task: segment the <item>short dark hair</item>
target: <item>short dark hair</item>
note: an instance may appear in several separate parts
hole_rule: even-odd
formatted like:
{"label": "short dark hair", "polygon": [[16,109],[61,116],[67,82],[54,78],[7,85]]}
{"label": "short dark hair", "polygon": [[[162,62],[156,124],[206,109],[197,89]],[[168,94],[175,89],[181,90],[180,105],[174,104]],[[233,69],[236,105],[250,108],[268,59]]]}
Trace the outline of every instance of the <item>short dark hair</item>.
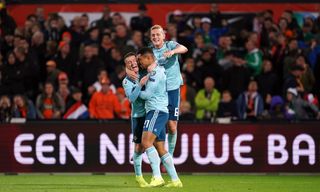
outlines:
{"label": "short dark hair", "polygon": [[137,53],[138,54],[144,55],[145,54],[150,54],[154,55],[153,52],[154,51],[150,48],[148,47],[144,47],[140,49],[139,49]]}
{"label": "short dark hair", "polygon": [[131,56],[135,56],[137,55],[133,52],[129,52],[124,55],[124,60],[129,57]]}

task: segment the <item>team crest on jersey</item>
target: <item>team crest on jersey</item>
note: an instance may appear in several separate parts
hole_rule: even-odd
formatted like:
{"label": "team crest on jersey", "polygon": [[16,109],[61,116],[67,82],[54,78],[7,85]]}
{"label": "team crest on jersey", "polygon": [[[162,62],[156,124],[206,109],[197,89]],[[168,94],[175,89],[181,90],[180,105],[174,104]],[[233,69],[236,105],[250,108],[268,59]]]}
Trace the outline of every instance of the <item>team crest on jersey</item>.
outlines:
{"label": "team crest on jersey", "polygon": [[127,80],[126,81],[125,79],[124,84],[127,84]]}
{"label": "team crest on jersey", "polygon": [[150,76],[155,76],[156,75],[156,71],[152,71],[150,74]]}

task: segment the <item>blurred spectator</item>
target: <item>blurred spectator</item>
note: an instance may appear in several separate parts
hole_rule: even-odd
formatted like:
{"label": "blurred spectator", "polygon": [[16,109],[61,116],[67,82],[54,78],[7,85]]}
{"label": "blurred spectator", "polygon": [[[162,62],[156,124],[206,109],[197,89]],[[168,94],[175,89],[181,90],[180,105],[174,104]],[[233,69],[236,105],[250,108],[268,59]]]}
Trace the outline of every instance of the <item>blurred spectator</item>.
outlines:
{"label": "blurred spectator", "polygon": [[218,109],[218,106],[220,98],[220,92],[216,89],[215,88],[215,82],[213,78],[211,77],[206,77],[204,81],[204,89],[199,90],[195,98],[196,112],[196,118],[199,120],[213,120]]}
{"label": "blurred spectator", "polygon": [[46,36],[46,40],[58,42],[60,41],[61,34],[60,34],[61,32],[59,28],[59,24],[58,17],[60,17],[56,14],[54,14],[49,18],[48,23],[48,25],[45,32]]}
{"label": "blurred spectator", "polygon": [[123,57],[121,53],[121,50],[120,49],[115,47],[111,49],[111,58],[108,62],[106,67],[107,71],[111,73],[115,71],[115,69],[119,66],[124,66]]}
{"label": "blurred spectator", "polygon": [[44,27],[45,19],[45,15],[44,8],[40,7],[37,7],[35,13],[36,18],[38,23],[40,24],[42,30]]}
{"label": "blurred spectator", "polygon": [[231,50],[232,41],[231,37],[227,35],[222,35],[224,36],[219,37],[219,46],[216,54],[216,58],[218,63],[222,68],[224,70],[225,70],[231,67],[232,65],[228,56]]}
{"label": "blurred spectator", "polygon": [[74,84],[75,70],[76,72],[77,65],[77,61],[78,59],[76,54],[72,52],[71,51],[70,44],[64,41],[59,42],[58,51],[57,55],[55,55],[54,59],[57,65],[57,69],[58,69],[66,73],[72,83],[73,84]]}
{"label": "blurred spectator", "polygon": [[114,94],[116,94],[116,87],[112,84],[111,84],[107,71],[104,69],[100,69],[98,73],[97,80],[94,84],[88,87],[88,91],[89,95],[91,95],[95,92],[97,92],[101,91],[102,86],[101,83],[102,79],[106,79],[109,85],[109,87]]}
{"label": "blurred spectator", "polygon": [[187,84],[197,90],[200,86],[201,82],[200,81],[199,75],[200,77],[199,71],[196,70],[195,62],[193,58],[187,58],[185,61],[184,65],[183,63],[183,71],[185,75],[186,79],[186,84]]}
{"label": "blurred spectator", "polygon": [[126,76],[124,64],[120,65],[119,65],[115,68],[115,72],[111,74],[110,79],[111,83],[116,87],[117,87],[117,88],[122,86],[122,81],[125,77]]}
{"label": "blurred spectator", "polygon": [[180,100],[181,102],[186,101],[188,102],[192,111],[195,109],[195,103],[194,99],[196,95],[196,90],[192,87],[187,84],[187,79],[185,73],[181,73],[183,81],[183,85],[180,88]]}
{"label": "blurred spectator", "polygon": [[107,70],[110,64],[109,63],[111,59],[111,51],[115,46],[114,42],[112,40],[111,34],[109,33],[103,33],[102,36],[102,40],[100,46],[99,52],[99,56],[104,64],[104,65]]}
{"label": "blurred spectator", "polygon": [[23,94],[24,92],[24,66],[16,61],[16,58],[13,52],[9,52],[5,63],[3,66],[2,73],[2,79],[3,87],[1,92],[4,94],[12,95],[17,94]]}
{"label": "blurred spectator", "polygon": [[284,59],[282,64],[283,68],[283,76],[285,77],[289,74],[291,69],[296,63],[296,59],[302,51],[298,46],[298,42],[297,39],[290,39],[288,43],[287,50],[286,50]]}
{"label": "blurred spectator", "polygon": [[74,87],[71,94],[72,96],[72,104],[67,108],[66,112],[63,117],[63,119],[87,119],[89,118],[89,114],[88,109],[82,102],[82,94],[80,89]]}
{"label": "blurred spectator", "polygon": [[89,28],[87,32],[86,32],[88,37],[86,39],[83,43],[86,44],[99,44],[99,40],[100,34],[99,28],[96,26]]}
{"label": "blurred spectator", "polygon": [[144,46],[143,38],[143,34],[140,31],[136,30],[137,31],[133,31],[132,34],[131,39],[127,42],[127,46],[129,46],[132,51],[137,51]]}
{"label": "blurred spectator", "polygon": [[179,110],[180,114],[179,116],[179,120],[184,121],[191,121],[195,120],[195,115],[191,108],[191,106],[189,102],[187,101],[181,101]]}
{"label": "blurred spectator", "polygon": [[177,32],[177,34],[179,34],[185,30],[186,29],[186,25],[185,16],[181,10],[177,9],[178,10],[173,11],[172,16],[173,17],[169,18],[169,23],[171,23],[175,25]]}
{"label": "blurred spectator", "polygon": [[255,76],[259,75],[261,73],[262,65],[262,53],[257,47],[256,43],[251,40],[250,42],[250,40],[246,42],[245,46],[248,52],[245,57],[246,62],[246,66],[250,69],[252,75]]}
{"label": "blurred spectator", "polygon": [[130,38],[130,33],[129,35],[128,29],[125,24],[119,24],[115,26],[115,34],[114,41],[117,46],[120,50],[121,53],[123,53],[125,52],[127,48],[127,44]]}
{"label": "blurred spectator", "polygon": [[264,59],[263,61],[262,68],[262,72],[261,74],[257,76],[257,80],[259,89],[259,92],[265,102],[267,95],[274,95],[279,92],[278,91],[280,87],[277,75],[272,71],[272,64],[270,60],[268,59]]}
{"label": "blurred spectator", "polygon": [[304,92],[304,88],[302,82],[301,84],[301,79],[303,72],[304,68],[299,65],[296,65],[291,68],[291,71],[289,75],[288,74],[285,80],[284,79],[283,88],[283,92],[285,96],[288,89],[289,88],[293,88],[297,89],[298,92],[302,93]]}
{"label": "blurred spectator", "polygon": [[81,60],[76,73],[78,85],[81,87],[84,98],[87,99],[87,91],[88,87],[94,83],[98,74],[98,71],[104,67],[102,62],[95,56],[94,55],[91,45],[86,45],[84,48],[84,58]]}
{"label": "blurred spectator", "polygon": [[113,23],[112,21],[111,14],[110,16],[111,11],[109,7],[110,6],[104,6],[101,19],[98,20],[94,22],[97,27],[99,27],[100,31],[102,31],[107,28],[111,28],[113,27]]}
{"label": "blurred spectator", "polygon": [[238,116],[237,106],[235,102],[233,100],[230,91],[226,90],[224,91],[223,91],[221,99],[218,106],[217,117],[226,117],[237,118]]}
{"label": "blurred spectator", "polygon": [[285,103],[281,96],[275,95],[277,96],[268,96],[267,101],[267,107],[265,104],[264,110],[261,115],[261,119],[266,119],[271,120],[269,119],[276,120],[281,120],[286,118],[285,109]]}
{"label": "blurred spectator", "polygon": [[299,30],[299,26],[296,19],[294,18],[293,11],[289,10],[285,10],[282,14],[282,17],[286,19],[288,22],[288,28],[295,31]]}
{"label": "blurred spectator", "polygon": [[3,2],[3,6],[0,10],[0,37],[2,37],[6,34],[10,33],[12,34],[16,28],[17,26],[15,21],[8,13],[6,7],[5,1],[1,1],[2,4]]}
{"label": "blurred spectator", "polygon": [[[82,42],[85,38],[85,37],[81,24],[81,18],[79,16],[75,16],[77,17],[74,17],[71,23],[70,30],[70,35],[67,33],[63,33],[63,36],[68,36],[72,37],[69,39],[72,39],[71,44],[76,47],[79,47]],[[65,41],[65,39],[62,40]]]}
{"label": "blurred spectator", "polygon": [[223,72],[222,83],[222,89],[224,90],[228,90],[231,92],[232,98],[238,98],[238,95],[243,92],[246,88],[250,79],[250,73],[248,69],[244,65],[245,62],[242,60],[238,52],[235,52],[230,55],[232,63],[233,63],[232,67]]}
{"label": "blurred spectator", "polygon": [[72,101],[70,90],[67,84],[59,84],[57,94],[59,94],[60,98],[61,97],[65,104],[65,108],[67,108],[71,106],[71,101],[72,103],[71,99]]}
{"label": "blurred spectator", "polygon": [[[286,109],[286,115],[288,119],[299,119],[297,120],[304,119],[316,118],[319,119],[320,117],[320,113],[318,107],[304,100],[298,95],[298,91],[294,88],[288,88],[286,96],[287,100]],[[308,110],[312,112],[312,116],[309,116]]]}
{"label": "blurred spectator", "polygon": [[213,51],[210,50],[210,48],[203,50],[203,52],[200,60],[197,65],[201,67],[198,68],[201,80],[205,79],[205,77],[210,76],[214,78],[217,83],[218,87],[219,86],[220,78],[222,70],[221,66],[218,65],[212,54]]}
{"label": "blurred spectator", "polygon": [[219,7],[219,5],[215,3],[212,3],[210,8],[209,15],[210,20],[211,18],[212,27],[217,28],[221,28],[223,26],[222,23],[223,22],[227,22],[223,20],[222,15],[220,12]]}
{"label": "blurred spectator", "polygon": [[237,100],[238,114],[240,119],[243,119],[252,120],[256,119],[260,116],[264,109],[263,99],[257,91],[258,91],[258,86],[256,81],[252,80],[249,84],[248,86],[248,90],[244,92],[239,96]]}
{"label": "blurred spectator", "polygon": [[284,101],[281,96],[274,96],[271,98],[270,111],[269,109],[270,118],[273,119],[285,119],[285,105]]}
{"label": "blurred spectator", "polygon": [[126,29],[127,27],[126,22],[124,18],[121,13],[117,12],[115,12],[112,16],[112,20],[114,28],[115,27],[119,25],[123,25]]}
{"label": "blurred spectator", "polygon": [[16,117],[30,119],[36,119],[36,110],[34,104],[29,100],[24,97],[25,96],[19,95],[15,95],[13,99],[13,117]]}
{"label": "blurred spectator", "polygon": [[37,97],[36,104],[37,116],[41,119],[60,119],[65,109],[65,104],[63,100],[59,95],[54,92],[54,87],[53,83],[49,82],[46,82],[44,88],[43,92]]}
{"label": "blurred spectator", "polygon": [[0,40],[0,45],[1,45],[0,49],[0,53],[4,55],[5,55],[9,52],[12,52],[14,48],[14,36],[13,31],[12,33],[6,34],[5,33],[3,40],[1,37]]}
{"label": "blurred spectator", "polygon": [[[35,60],[37,60],[31,56],[33,55],[28,56],[28,51],[25,47],[29,44],[26,43],[24,47],[16,47],[14,50],[14,55],[15,53],[17,65],[19,65],[23,67],[24,89],[26,90],[25,94],[26,94],[28,98],[34,99],[35,98],[37,93],[38,93],[39,79],[39,69],[38,65]],[[25,40],[22,41],[25,42]]]}
{"label": "blurred spectator", "polygon": [[300,54],[296,60],[296,64],[302,67],[303,68],[303,72],[302,72],[300,80],[305,92],[309,93],[310,92],[313,90],[313,87],[315,83],[315,78],[313,72],[310,67],[306,60],[306,57]]}
{"label": "blurred spectator", "polygon": [[120,104],[121,110],[119,114],[118,115],[119,118],[124,119],[129,119],[131,114],[131,105],[129,100],[125,95],[124,89],[122,87],[118,87],[120,88],[117,88],[117,92],[116,95],[118,100]]}
{"label": "blurred spectator", "polygon": [[91,98],[89,105],[89,111],[91,120],[92,119],[113,119],[115,118],[118,113],[119,115],[121,111],[121,107],[119,102],[116,96],[110,89],[108,84],[107,79],[103,78],[101,81],[102,88],[100,92],[95,92]]}
{"label": "blurred spectator", "polygon": [[146,15],[147,9],[146,5],[144,4],[139,4],[138,8],[139,14],[140,15],[131,18],[130,23],[131,30],[135,30],[140,31],[143,35],[147,35],[148,29],[150,29],[152,27],[153,23],[152,18]]}
{"label": "blurred spectator", "polygon": [[0,98],[0,121],[1,123],[5,123],[10,122],[12,116],[11,103],[10,98],[7,96],[5,95]]}
{"label": "blurred spectator", "polygon": [[55,87],[57,87],[57,83],[56,85],[58,79],[58,75],[62,72],[60,70],[56,68],[56,62],[53,60],[49,60],[49,62],[48,60],[46,64],[47,70],[46,68],[47,74],[46,82],[47,81],[53,82]]}
{"label": "blurred spectator", "polygon": [[197,61],[201,56],[203,52],[202,52],[203,50],[206,46],[205,41],[203,35],[199,32],[197,33],[195,33],[194,38],[193,52],[192,57]]}
{"label": "blurred spectator", "polygon": [[89,19],[90,21],[88,14],[85,13],[81,15],[80,20],[80,25],[83,32],[87,32],[89,29]]}
{"label": "blurred spectator", "polygon": [[69,86],[69,80],[67,74],[64,72],[60,72],[58,75],[58,86],[63,85],[61,84],[68,86]]}
{"label": "blurred spectator", "polygon": [[211,24],[212,24],[210,19],[206,17],[205,17],[201,19],[201,29],[200,31],[204,37],[205,43],[208,44],[213,44],[217,46],[218,45],[218,41],[219,37],[227,32],[227,28],[226,27],[222,28],[212,28]]}

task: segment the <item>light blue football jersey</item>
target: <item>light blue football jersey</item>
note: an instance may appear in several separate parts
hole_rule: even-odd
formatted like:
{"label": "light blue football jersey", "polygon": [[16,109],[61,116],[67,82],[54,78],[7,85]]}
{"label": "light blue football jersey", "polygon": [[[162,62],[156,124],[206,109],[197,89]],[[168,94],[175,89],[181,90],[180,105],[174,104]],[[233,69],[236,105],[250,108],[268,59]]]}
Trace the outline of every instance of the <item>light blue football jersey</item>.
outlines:
{"label": "light blue football jersey", "polygon": [[165,51],[172,50],[176,48],[179,44],[177,42],[173,41],[166,41],[163,46],[164,47],[157,49],[159,48],[152,47],[153,51],[159,65],[164,67],[166,71],[167,81],[167,91],[178,89],[183,83],[182,77],[180,71],[180,67],[178,58],[178,54],[176,54],[169,58],[165,58],[163,55]]}
{"label": "light blue football jersey", "polygon": [[127,96],[131,103],[132,112],[131,113],[131,117],[136,118],[145,116],[146,112],[145,107],[145,102],[143,99],[139,98],[139,95],[141,91],[141,87],[139,83],[139,80],[134,81],[132,80],[128,77],[127,77],[122,81],[122,85],[125,91],[126,96]]}
{"label": "light blue football jersey", "polygon": [[163,112],[168,113],[168,107],[167,109],[168,103],[168,95],[166,87],[167,84],[165,71],[164,67],[158,65],[148,74],[149,76],[149,80],[147,81],[146,88],[145,90],[140,92],[140,97],[145,100],[145,104],[146,110],[147,113],[152,110],[158,110]]}

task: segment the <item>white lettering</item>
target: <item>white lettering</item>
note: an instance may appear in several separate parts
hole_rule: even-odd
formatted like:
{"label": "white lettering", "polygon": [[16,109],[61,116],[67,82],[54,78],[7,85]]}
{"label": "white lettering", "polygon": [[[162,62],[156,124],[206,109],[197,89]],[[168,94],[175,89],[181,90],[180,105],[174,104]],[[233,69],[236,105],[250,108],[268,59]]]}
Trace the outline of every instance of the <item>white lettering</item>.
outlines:
{"label": "white lettering", "polygon": [[122,133],[121,132],[118,136],[118,150],[107,135],[103,133],[103,134],[100,135],[100,163],[102,164],[106,164],[107,162],[107,151],[109,150],[112,155],[118,164],[124,164],[125,160],[125,135]]}
{"label": "white lettering", "polygon": [[60,136],[60,148],[59,159],[61,164],[66,164],[66,159],[67,153],[66,155],[67,150],[69,151],[72,156],[78,164],[83,164],[84,162],[85,157],[84,150],[84,134],[80,133],[78,134],[77,141],[77,148],[74,146],[66,134],[62,133]]}
{"label": "white lettering", "polygon": [[201,165],[206,165],[210,163],[210,162],[214,163],[212,164],[221,165],[227,162],[229,157],[229,137],[227,134],[223,134],[222,141],[222,153],[221,157],[216,157],[215,153],[214,152],[214,136],[213,134],[209,134],[207,137],[207,156],[205,157],[201,157],[200,154],[200,139],[199,134],[194,134],[193,137],[193,157],[196,163],[200,164]]}
{"label": "white lettering", "polygon": [[249,134],[244,134],[237,136],[234,142],[233,149],[233,154],[236,161],[237,162],[241,165],[252,165],[254,161],[253,162],[253,158],[247,157],[245,157],[241,156],[241,153],[250,153],[252,150],[251,146],[241,146],[241,143],[245,141],[252,141],[253,139],[253,135]]}
{"label": "white lettering", "polygon": [[181,155],[178,157],[173,157],[174,163],[175,165],[179,165],[185,163],[188,157],[188,135],[184,133],[184,134],[181,135]]}
{"label": "white lettering", "polygon": [[14,146],[14,155],[16,160],[21,164],[25,164],[25,165],[29,164],[33,164],[34,163],[34,159],[31,157],[23,157],[21,153],[32,152],[32,147],[28,145],[22,145],[22,142],[26,141],[30,141],[34,140],[34,135],[32,134],[21,134],[15,139]]}
{"label": "white lettering", "polygon": [[[271,165],[281,165],[285,164],[288,160],[289,157],[288,152],[285,148],[286,146],[286,139],[283,135],[277,134],[270,134],[268,137],[268,163]],[[280,157],[276,157],[277,152],[279,155],[280,153]],[[280,144],[276,145],[276,143],[277,142]]]}
{"label": "white lettering", "polygon": [[54,147],[51,145],[44,145],[44,142],[49,141],[53,141],[56,139],[56,135],[51,133],[46,133],[48,134],[43,134],[37,139],[36,146],[36,156],[40,163],[41,162],[43,164],[48,164],[46,165],[54,164],[56,163],[56,159],[53,157],[46,157],[45,158],[44,153],[51,153],[54,151]]}
{"label": "white lettering", "polygon": [[[300,134],[294,139],[293,144],[293,163],[294,165],[298,165],[300,160],[300,156],[308,156],[310,166],[315,164],[315,144],[313,139],[310,135],[306,134]],[[307,149],[302,149],[301,150],[300,145],[302,142],[306,142],[308,146]]]}

